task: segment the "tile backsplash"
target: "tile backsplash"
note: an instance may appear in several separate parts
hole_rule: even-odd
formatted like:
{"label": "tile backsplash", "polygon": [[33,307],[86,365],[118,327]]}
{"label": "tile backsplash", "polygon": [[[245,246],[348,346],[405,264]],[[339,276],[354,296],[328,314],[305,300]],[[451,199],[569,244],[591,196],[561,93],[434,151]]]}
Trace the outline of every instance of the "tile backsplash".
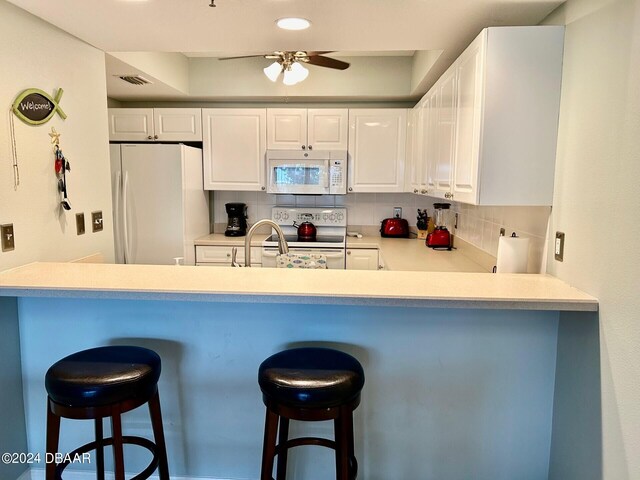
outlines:
{"label": "tile backsplash", "polygon": [[[274,195],[261,192],[241,192],[215,191],[213,197],[214,223],[226,225],[227,217],[224,203],[235,202],[245,202],[248,207],[249,225],[262,218],[270,218],[272,207],[276,205],[305,206],[343,206],[348,208],[348,224],[356,226],[379,226],[382,219],[393,216],[393,207],[402,207],[404,216],[411,226],[415,226],[417,209],[427,209],[429,216],[434,216],[433,204],[442,200],[406,193],[360,193],[344,195]],[[447,227],[459,237],[495,257],[497,253],[500,228],[504,228],[507,236],[516,231],[518,236],[531,238],[530,248],[529,271],[533,273],[539,272],[545,243],[548,221],[551,211],[551,207],[491,207],[467,205],[451,201],[452,205],[447,215]],[[457,229],[454,229],[456,212],[458,216]]]}

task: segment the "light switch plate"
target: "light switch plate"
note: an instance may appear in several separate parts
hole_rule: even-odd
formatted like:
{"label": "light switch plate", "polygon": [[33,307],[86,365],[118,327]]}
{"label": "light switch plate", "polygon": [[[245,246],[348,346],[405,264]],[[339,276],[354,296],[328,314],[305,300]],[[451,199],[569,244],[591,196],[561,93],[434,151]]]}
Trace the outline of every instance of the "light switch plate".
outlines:
{"label": "light switch plate", "polygon": [[15,244],[14,235],[13,224],[6,224],[0,225],[1,247],[3,252],[11,251],[15,249]]}
{"label": "light switch plate", "polygon": [[76,216],[76,225],[77,235],[81,235],[85,233],[85,222],[84,213],[77,213]]}
{"label": "light switch plate", "polygon": [[562,262],[563,261],[564,249],[565,234],[562,232],[556,232],[555,239],[554,250],[555,260]]}
{"label": "light switch plate", "polygon": [[94,211],[96,212],[92,212],[92,231],[93,233],[98,232],[103,230],[103,222],[102,211]]}

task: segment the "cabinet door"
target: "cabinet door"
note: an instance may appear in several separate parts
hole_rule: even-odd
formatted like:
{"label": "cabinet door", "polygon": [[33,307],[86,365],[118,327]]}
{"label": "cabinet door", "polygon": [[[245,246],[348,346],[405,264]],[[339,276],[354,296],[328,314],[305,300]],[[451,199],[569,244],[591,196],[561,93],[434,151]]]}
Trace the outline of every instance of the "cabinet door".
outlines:
{"label": "cabinet door", "polygon": [[452,68],[445,73],[437,85],[439,90],[437,130],[438,142],[438,151],[436,163],[436,169],[435,188],[433,195],[439,197],[450,198],[452,187],[452,170],[455,135],[455,130],[456,72],[456,68]]}
{"label": "cabinet door", "polygon": [[418,128],[419,143],[420,147],[419,154],[419,171],[417,172],[419,185],[419,194],[430,194],[429,175],[429,170],[430,164],[434,160],[429,158],[430,139],[429,136],[429,126],[432,113],[431,102],[431,97],[426,95],[420,106],[420,122]]}
{"label": "cabinet door", "polygon": [[405,191],[416,194],[420,192],[420,180],[422,160],[421,150],[422,144],[421,134],[422,112],[421,113],[422,101],[408,112],[407,133],[407,144],[405,170],[406,179],[405,182]]}
{"label": "cabinet door", "polygon": [[452,193],[455,200],[463,202],[478,204],[478,180],[480,141],[483,77],[482,73],[483,49],[485,36],[480,35],[460,57],[457,63],[456,126]]}
{"label": "cabinet door", "polygon": [[339,150],[343,151],[347,150],[348,144],[347,140],[348,132],[348,109],[309,109],[307,112],[308,132],[307,139],[308,143],[307,148],[315,150]]}
{"label": "cabinet door", "polygon": [[267,132],[268,136],[267,149],[288,149],[299,150],[307,148],[307,109],[267,109]]}
{"label": "cabinet door", "polygon": [[348,192],[404,192],[404,169],[406,141],[407,109],[350,109],[349,114],[349,123],[350,127],[348,156],[349,160],[348,172],[349,180]]}
{"label": "cabinet door", "polygon": [[[233,246],[203,246],[199,245],[195,247],[196,253],[196,265],[231,266],[232,252]],[[251,247],[251,261],[253,267],[254,264],[261,264],[261,247]],[[236,261],[244,266],[245,259],[244,248],[243,246],[237,246],[237,252]]]}
{"label": "cabinet door", "polygon": [[131,108],[108,108],[109,122],[109,141],[153,141],[154,130],[153,125],[153,109]]}
{"label": "cabinet door", "polygon": [[348,249],[346,257],[346,270],[379,270],[378,249]]}
{"label": "cabinet door", "polygon": [[160,141],[202,141],[202,124],[201,109],[195,108],[159,108],[154,110],[154,139]]}
{"label": "cabinet door", "polygon": [[204,168],[204,190],[221,190],[252,191],[265,190],[266,122],[266,109],[229,109],[202,109],[204,128],[203,142]]}
{"label": "cabinet door", "polygon": [[439,88],[435,88],[428,94],[429,106],[428,112],[425,112],[425,119],[423,127],[424,142],[425,142],[423,165],[423,183],[428,195],[435,195],[439,145],[438,127],[439,123],[438,106],[440,98]]}

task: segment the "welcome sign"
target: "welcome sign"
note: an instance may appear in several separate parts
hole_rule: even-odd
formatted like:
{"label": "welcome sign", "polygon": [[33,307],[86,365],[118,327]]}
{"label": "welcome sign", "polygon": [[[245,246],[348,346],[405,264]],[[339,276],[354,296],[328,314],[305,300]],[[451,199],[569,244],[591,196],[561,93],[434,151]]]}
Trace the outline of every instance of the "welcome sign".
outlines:
{"label": "welcome sign", "polygon": [[39,125],[48,122],[54,115],[57,112],[62,119],[67,119],[66,115],[59,105],[63,92],[62,88],[58,89],[54,99],[45,92],[39,89],[32,88],[24,91],[19,94],[14,102],[12,109],[16,116],[26,123],[32,125]]}

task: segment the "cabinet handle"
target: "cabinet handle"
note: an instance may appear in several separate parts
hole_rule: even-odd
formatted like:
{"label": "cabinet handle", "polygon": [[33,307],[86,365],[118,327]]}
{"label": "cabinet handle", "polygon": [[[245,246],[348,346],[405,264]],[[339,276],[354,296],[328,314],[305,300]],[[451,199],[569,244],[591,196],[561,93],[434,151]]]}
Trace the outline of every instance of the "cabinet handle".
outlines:
{"label": "cabinet handle", "polygon": [[266,190],[266,188],[267,187],[263,186],[261,188],[262,191]]}
{"label": "cabinet handle", "polygon": [[349,187],[348,190],[350,192],[354,191],[353,190],[352,187]]}
{"label": "cabinet handle", "polygon": [[308,147],[309,150],[312,150],[312,146],[310,144]]}
{"label": "cabinet handle", "polygon": [[351,255],[351,251],[347,250],[347,255]]}
{"label": "cabinet handle", "polygon": [[148,140],[152,140],[153,138],[150,134],[147,138]]}
{"label": "cabinet handle", "polygon": [[229,253],[227,253],[227,257],[231,257],[231,254]]}
{"label": "cabinet handle", "polygon": [[426,189],[422,189],[420,193],[422,194],[426,194],[427,192],[427,190]]}
{"label": "cabinet handle", "polygon": [[414,189],[413,192],[413,193],[417,194],[419,192],[418,189]]}
{"label": "cabinet handle", "polygon": [[158,139],[158,135],[154,135],[154,139],[158,140],[156,139]]}
{"label": "cabinet handle", "polygon": [[305,150],[306,148],[306,146],[304,145],[302,145],[302,149]]}

